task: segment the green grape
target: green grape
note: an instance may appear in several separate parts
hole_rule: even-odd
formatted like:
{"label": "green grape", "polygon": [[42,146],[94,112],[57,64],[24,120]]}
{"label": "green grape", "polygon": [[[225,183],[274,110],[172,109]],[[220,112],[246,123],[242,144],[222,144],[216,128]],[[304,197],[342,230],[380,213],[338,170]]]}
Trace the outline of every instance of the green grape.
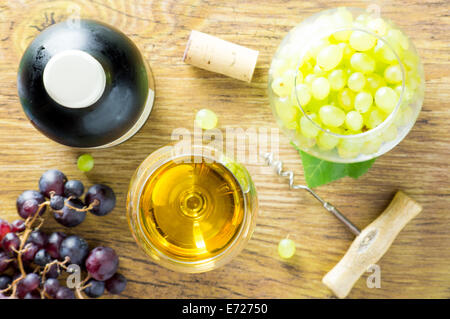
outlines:
{"label": "green grape", "polygon": [[344,123],[345,119],[345,112],[340,109],[340,108],[330,105],[326,105],[322,107],[321,107],[319,111],[320,120],[324,125],[332,127],[338,127],[342,125]]}
{"label": "green grape", "polygon": [[288,86],[284,81],[282,77],[276,77],[272,82],[271,87],[274,93],[279,96],[281,97],[285,96],[289,94],[290,90]]}
{"label": "green grape", "polygon": [[276,100],[275,105],[277,114],[287,128],[292,129],[296,128],[297,124],[296,123],[298,113],[298,109],[296,108],[288,97],[284,97]]}
{"label": "green grape", "polygon": [[419,86],[421,82],[421,79],[417,72],[413,70],[408,72],[406,78],[406,84],[411,90],[415,91]]}
{"label": "green grape", "polygon": [[408,39],[400,30],[396,29],[392,29],[387,32],[386,38],[388,42],[392,45],[392,43],[394,43],[399,44],[399,45],[403,50],[407,50],[409,47],[409,41]]}
{"label": "green grape", "polygon": [[300,120],[300,125],[301,131],[304,136],[308,138],[312,138],[316,137],[320,130],[312,121],[316,122],[317,124],[317,115],[313,113],[307,116],[303,116]]}
{"label": "green grape", "polygon": [[312,82],[318,77],[314,74],[308,74],[304,79],[304,83],[309,86],[312,87]]}
{"label": "green grape", "polygon": [[236,171],[232,174],[235,176],[239,183],[243,191],[246,192],[248,191],[250,187],[249,184],[249,177],[247,172],[238,164],[236,166]]}
{"label": "green grape", "polygon": [[313,69],[314,74],[319,77],[321,76],[325,76],[327,75],[327,71],[323,70],[318,64],[316,64]]}
{"label": "green grape", "polygon": [[291,93],[293,85],[294,85],[294,80],[298,73],[293,70],[289,69],[289,70],[285,71],[282,76],[274,79],[271,86],[274,93],[281,97],[287,96]]}
{"label": "green grape", "polygon": [[338,137],[328,133],[322,132],[321,131],[317,139],[317,144],[320,149],[326,151],[330,150],[336,147],[336,146],[339,142],[339,138]]}
{"label": "green grape", "polygon": [[383,141],[380,137],[376,136],[377,137],[371,137],[369,141],[365,142],[363,146],[362,145],[361,153],[365,154],[366,155],[370,155],[376,153],[379,149],[380,148]]}
{"label": "green grape", "polygon": [[330,91],[330,85],[328,80],[324,77],[321,77],[314,79],[312,83],[311,89],[313,97],[319,100],[322,100],[327,97]]}
{"label": "green grape", "polygon": [[363,118],[359,112],[355,111],[351,111],[347,113],[345,118],[345,122],[348,128],[353,131],[357,131],[361,129],[363,125]]}
{"label": "green grape", "polygon": [[386,68],[384,72],[384,77],[388,83],[393,84],[398,83],[402,81],[402,71],[399,64],[395,64],[397,65],[392,65]]}
{"label": "green grape", "polygon": [[203,129],[207,130],[212,129],[216,127],[218,122],[218,118],[216,114],[211,110],[207,109],[202,109],[198,111],[196,115],[195,120],[196,125]]}
{"label": "green grape", "polygon": [[369,29],[370,30],[379,36],[383,37],[387,33],[388,27],[384,20],[380,18],[376,18],[369,21],[368,20],[367,26]]}
{"label": "green grape", "polygon": [[375,45],[377,41],[376,42],[377,39],[373,36],[368,33],[360,31],[353,31],[350,37],[349,42],[350,46],[357,51],[366,51],[372,49]]}
{"label": "green grape", "polygon": [[339,104],[343,109],[348,111],[349,110],[353,109],[354,105],[354,99],[355,97],[353,91],[347,88],[345,88],[338,93],[338,100]]}
{"label": "green grape", "polygon": [[366,74],[368,73],[372,73],[375,69],[376,64],[374,59],[371,58],[368,54],[364,53],[354,53],[350,59],[350,63],[352,67],[355,71],[361,72]]}
{"label": "green grape", "polygon": [[409,50],[404,52],[403,59],[402,61],[407,68],[412,69],[416,69],[419,62],[419,57],[412,51]]}
{"label": "green grape", "polygon": [[284,239],[283,239],[279,242],[278,249],[279,256],[282,258],[287,259],[291,258],[295,253],[296,248],[293,240],[286,238]]}
{"label": "green grape", "polygon": [[409,123],[413,120],[414,113],[411,107],[408,106],[403,109],[403,125],[405,125]]}
{"label": "green grape", "polygon": [[391,141],[396,139],[398,132],[397,127],[393,124],[392,124],[382,132],[382,137],[384,141]]}
{"label": "green grape", "polygon": [[338,151],[338,153],[341,158],[348,159],[357,157],[359,154],[359,152],[357,151],[350,151],[346,149],[339,145],[337,149]]}
{"label": "green grape", "polygon": [[328,77],[328,82],[329,80],[331,90],[338,91],[344,88],[346,84],[347,81],[345,72],[341,69],[336,69],[338,70],[333,70]]}
{"label": "green grape", "polygon": [[378,89],[375,94],[375,102],[378,108],[382,110],[384,112],[390,114],[394,109],[397,104],[399,99],[397,94],[392,88],[385,86]]}
{"label": "green grape", "polygon": [[371,111],[367,120],[366,123],[365,123],[368,128],[372,129],[376,127],[383,122],[386,117],[386,115],[381,111],[377,109],[376,109],[372,111]]}
{"label": "green grape", "polygon": [[330,45],[329,39],[323,38],[313,43],[309,51],[309,54],[314,58],[316,58],[320,51],[324,48]]}
{"label": "green grape", "polygon": [[358,156],[361,150],[362,145],[363,145],[362,141],[354,139],[350,139],[346,138],[348,139],[342,139],[339,144],[338,147],[338,153],[341,158],[354,158]]}
{"label": "green grape", "polygon": [[354,72],[356,73],[352,73],[348,79],[347,84],[348,86],[352,91],[357,92],[361,91],[364,87],[366,83],[366,80],[364,75],[360,72]]}
{"label": "green grape", "polygon": [[84,154],[80,156],[79,155],[77,162],[78,169],[83,172],[88,172],[92,170],[94,166],[94,158],[89,154]]}
{"label": "green grape", "polygon": [[339,42],[344,41],[348,41],[351,35],[352,31],[346,30],[342,30],[344,31],[338,31],[333,34],[333,38],[337,41]]}
{"label": "green grape", "polygon": [[[408,103],[413,99],[413,91],[407,86],[405,86],[404,89],[402,98],[403,100],[404,101]],[[399,97],[401,96],[403,88],[402,85],[397,85],[394,89]]]}
{"label": "green grape", "polygon": [[[311,98],[311,94],[309,89],[307,85],[303,84],[298,84],[296,87],[296,93],[298,100],[298,101],[303,108],[305,106],[310,102]],[[296,99],[294,96],[294,100]]]}
{"label": "green grape", "polygon": [[[349,44],[344,42],[342,42],[337,44],[339,45],[337,46],[341,47],[341,48],[343,52],[343,58],[346,59],[350,59],[352,55],[353,55],[355,51],[351,48]],[[341,31],[344,32],[350,32],[351,34],[351,31]]]}
{"label": "green grape", "polygon": [[360,152],[362,145],[363,147],[364,141],[360,138],[344,138],[340,141],[339,146],[346,150],[354,152]]}
{"label": "green grape", "polygon": [[357,94],[354,101],[354,106],[356,110],[360,113],[366,113],[369,109],[371,106],[373,102],[373,98],[371,94],[367,91],[362,91]]}
{"label": "green grape", "polygon": [[386,86],[386,82],[385,82],[384,78],[379,75],[375,73],[367,75],[366,80],[366,87],[373,93],[375,93],[378,88],[384,86]]}
{"label": "green grape", "polygon": [[297,134],[293,139],[294,144],[306,148],[311,148],[315,145],[316,141],[316,139],[314,138],[309,138],[302,135],[301,130],[297,129]]}
{"label": "green grape", "polygon": [[382,62],[390,64],[395,62],[397,58],[396,57],[392,49],[386,45],[383,41],[378,41],[374,49],[374,53],[376,58],[380,60]]}
{"label": "green grape", "polygon": [[320,67],[325,71],[329,71],[333,69],[341,62],[343,55],[343,50],[340,46],[336,45],[329,45],[321,50],[317,57],[317,62]]}

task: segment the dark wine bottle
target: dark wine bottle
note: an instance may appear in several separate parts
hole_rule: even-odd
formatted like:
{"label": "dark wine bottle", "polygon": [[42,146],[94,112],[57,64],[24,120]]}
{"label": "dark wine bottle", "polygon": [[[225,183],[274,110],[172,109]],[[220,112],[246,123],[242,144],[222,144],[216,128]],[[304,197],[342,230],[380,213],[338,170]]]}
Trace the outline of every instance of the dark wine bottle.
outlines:
{"label": "dark wine bottle", "polygon": [[45,135],[59,143],[76,148],[97,148],[113,146],[125,141],[136,133],[147,120],[154,103],[154,82],[151,70],[136,46],[126,35],[111,26],[92,20],[81,20],[75,24],[70,21],[58,23],[46,29],[35,38],[25,52],[20,63],[18,75],[18,92],[24,111],[34,126]]}

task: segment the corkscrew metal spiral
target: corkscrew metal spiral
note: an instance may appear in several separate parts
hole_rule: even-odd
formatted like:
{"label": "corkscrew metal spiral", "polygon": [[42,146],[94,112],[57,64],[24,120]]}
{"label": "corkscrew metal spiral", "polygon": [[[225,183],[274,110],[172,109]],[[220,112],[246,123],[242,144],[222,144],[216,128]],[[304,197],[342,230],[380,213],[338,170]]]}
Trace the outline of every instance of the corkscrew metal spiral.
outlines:
{"label": "corkscrew metal spiral", "polygon": [[267,165],[275,169],[276,173],[280,176],[287,177],[289,181],[289,185],[291,189],[303,189],[307,191],[322,204],[325,209],[332,214],[339,220],[356,236],[360,234],[360,230],[349,220],[335,207],[331,204],[325,201],[310,188],[304,185],[295,184],[295,177],[294,172],[285,170],[283,170],[283,163],[280,161],[274,159],[274,153],[265,153],[261,155],[264,158]]}

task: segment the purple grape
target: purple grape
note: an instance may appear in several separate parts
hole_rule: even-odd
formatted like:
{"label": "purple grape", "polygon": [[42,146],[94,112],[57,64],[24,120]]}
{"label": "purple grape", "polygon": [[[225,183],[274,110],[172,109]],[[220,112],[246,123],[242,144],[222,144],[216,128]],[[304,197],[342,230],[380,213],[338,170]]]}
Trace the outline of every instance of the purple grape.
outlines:
{"label": "purple grape", "polygon": [[48,239],[46,234],[40,231],[35,231],[31,232],[26,242],[27,243],[33,243],[37,245],[40,249],[45,247],[46,244]]}
{"label": "purple grape", "polygon": [[104,293],[105,287],[105,283],[101,281],[93,280],[95,279],[90,279],[87,283],[87,285],[91,285],[82,291],[89,297],[93,298],[97,298],[101,297]]}
{"label": "purple grape", "polygon": [[24,279],[20,280],[17,285],[17,294],[19,298],[23,299],[27,293],[32,291],[38,288],[40,283],[40,278],[37,274],[33,273],[30,273],[26,275]]}
{"label": "purple grape", "polygon": [[63,286],[59,288],[55,296],[56,299],[75,299],[75,295],[73,291],[70,289],[66,287]]}
{"label": "purple grape", "polygon": [[11,223],[11,231],[15,233],[20,233],[24,231],[26,227],[25,225],[25,221],[23,219],[19,219],[14,221]]}
{"label": "purple grape", "polygon": [[50,297],[55,298],[58,290],[59,290],[60,286],[60,284],[58,280],[53,278],[50,278],[46,280],[43,286],[44,291],[50,296]]}
{"label": "purple grape", "polygon": [[112,189],[105,185],[98,184],[90,187],[86,194],[85,199],[85,204],[88,206],[94,203],[96,199],[99,203],[93,207],[90,212],[98,216],[102,216],[106,215],[111,212],[114,208],[116,203],[116,197]]}
{"label": "purple grape", "polygon": [[64,185],[67,181],[67,177],[59,170],[47,170],[41,177],[39,181],[39,190],[45,197],[50,198],[52,191],[56,195],[64,195]]}
{"label": "purple grape", "polygon": [[34,263],[39,266],[44,267],[49,263],[52,262],[52,259],[45,249],[40,249],[36,254],[34,259]]}
{"label": "purple grape", "polygon": [[46,206],[44,206],[39,210],[39,205],[45,202],[45,197],[40,193],[36,191],[29,190],[24,192],[17,198],[16,205],[18,213],[21,218],[26,219],[31,216],[34,216],[38,211],[41,216],[46,210]]}
{"label": "purple grape", "polygon": [[39,292],[35,290],[36,291],[28,292],[23,299],[41,299],[41,296]]}
{"label": "purple grape", "polygon": [[92,277],[96,280],[101,281],[105,281],[109,279],[116,273],[118,266],[119,261],[117,255],[113,249],[108,247],[104,247],[100,246],[93,249],[89,254],[86,260],[85,265],[87,270]]}
{"label": "purple grape", "polygon": [[40,248],[39,246],[34,243],[27,243],[24,248],[25,250],[22,254],[22,260],[25,262],[33,262],[36,255]]}
{"label": "purple grape", "polygon": [[8,287],[12,282],[12,278],[10,276],[6,275],[2,275],[1,277],[0,275],[0,290],[4,290],[4,289],[8,288]]}
{"label": "purple grape", "polygon": [[46,246],[46,249],[50,256],[54,259],[61,259],[60,254],[60,250],[61,242],[67,237],[65,233],[59,232],[53,232],[48,238],[48,242]]}
{"label": "purple grape", "polygon": [[[77,226],[82,223],[85,219],[86,215],[86,211],[78,211],[68,207],[66,204],[60,212],[54,212],[53,215],[56,221],[62,225],[66,227],[73,227]],[[78,199],[73,199],[67,202],[70,206],[80,209],[84,209],[84,205],[82,201]]]}
{"label": "purple grape", "polygon": [[73,235],[68,237],[62,241],[60,248],[61,259],[68,257],[70,258],[70,263],[75,264],[82,265],[87,256],[89,251],[88,244],[84,239],[78,236]]}
{"label": "purple grape", "polygon": [[20,244],[20,240],[18,236],[14,233],[10,233],[6,234],[1,243],[4,250],[6,252],[10,254],[12,254],[19,249]]}
{"label": "purple grape", "polygon": [[65,198],[63,196],[57,195],[55,195],[51,197],[50,202],[50,206],[52,209],[57,211],[62,209],[64,206],[65,202]]}
{"label": "purple grape", "polygon": [[58,268],[58,265],[54,264],[48,269],[48,272],[46,274],[46,278],[51,278],[55,279],[59,277],[60,276],[60,272]]}
{"label": "purple grape", "polygon": [[67,198],[68,197],[72,196],[76,198],[80,198],[83,195],[84,191],[84,186],[82,182],[77,180],[69,180],[64,186],[64,194]]}
{"label": "purple grape", "polygon": [[0,241],[2,240],[4,236],[12,231],[11,225],[6,221],[2,219],[0,219]]}
{"label": "purple grape", "polygon": [[2,273],[8,269],[11,263],[11,259],[9,255],[6,252],[0,251],[0,273]]}
{"label": "purple grape", "polygon": [[116,274],[105,282],[106,289],[107,289],[109,293],[114,294],[118,294],[122,293],[125,289],[127,284],[127,279],[122,275],[118,273],[116,273]]}

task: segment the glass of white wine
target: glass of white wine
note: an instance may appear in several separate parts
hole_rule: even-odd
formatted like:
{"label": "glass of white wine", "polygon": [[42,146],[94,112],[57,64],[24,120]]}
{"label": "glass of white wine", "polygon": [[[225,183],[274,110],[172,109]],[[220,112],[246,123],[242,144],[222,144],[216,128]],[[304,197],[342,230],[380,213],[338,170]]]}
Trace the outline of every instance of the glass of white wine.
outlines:
{"label": "glass of white wine", "polygon": [[135,172],[130,184],[127,200],[127,216],[132,233],[137,243],[156,263],[176,271],[194,273],[209,271],[225,264],[241,251],[250,238],[254,228],[257,208],[257,198],[254,185],[247,170],[241,165],[229,159],[217,149],[205,146],[171,144],[160,148],[145,159]]}

